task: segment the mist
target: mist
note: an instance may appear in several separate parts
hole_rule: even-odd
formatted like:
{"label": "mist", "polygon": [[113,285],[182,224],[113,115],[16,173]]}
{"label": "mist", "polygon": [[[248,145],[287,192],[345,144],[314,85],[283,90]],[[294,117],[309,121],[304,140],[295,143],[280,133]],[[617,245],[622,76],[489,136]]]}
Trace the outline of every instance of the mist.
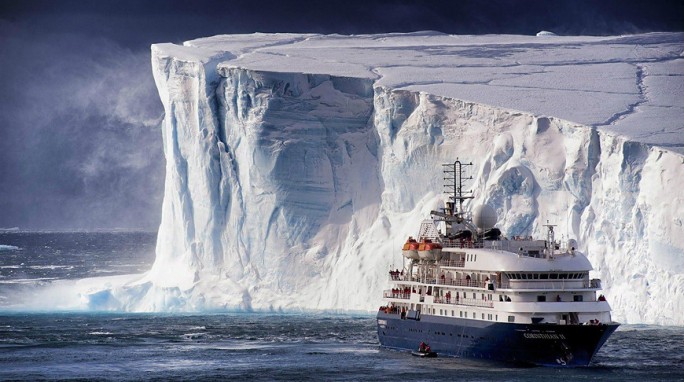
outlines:
{"label": "mist", "polygon": [[0,227],[19,227],[23,229],[107,229],[123,227],[133,229],[155,229],[159,222],[158,211],[161,205],[164,162],[162,158],[160,125],[163,112],[153,81],[147,52],[134,52],[109,40],[94,36],[54,33],[37,37],[34,32],[4,22],[0,27],[4,54],[0,58],[3,77],[0,110],[0,212]]}

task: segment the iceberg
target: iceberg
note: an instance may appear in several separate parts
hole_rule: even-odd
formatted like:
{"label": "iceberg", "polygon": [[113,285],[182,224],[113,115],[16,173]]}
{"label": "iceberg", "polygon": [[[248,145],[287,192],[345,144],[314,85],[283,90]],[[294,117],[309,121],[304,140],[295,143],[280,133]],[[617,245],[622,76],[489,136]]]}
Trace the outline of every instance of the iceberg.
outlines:
{"label": "iceberg", "polygon": [[166,161],[165,192],[155,262],[148,274],[104,289],[93,286],[82,295],[89,308],[145,311],[222,309],[370,311],[376,309],[390,269],[400,267],[403,238],[414,235],[418,222],[443,203],[441,165],[459,158],[474,162],[473,205],[488,203],[497,211],[498,225],[506,236],[541,234],[547,220],[558,225],[557,232],[577,240],[596,268],[593,275],[602,279],[616,319],[626,323],[684,324],[684,193],[679,191],[684,184],[684,56],[684,33],[659,33],[614,37],[456,36],[430,32],[404,34],[362,35],[270,34],[222,35],[175,44],[152,45],[152,70],[165,111],[163,144]]}

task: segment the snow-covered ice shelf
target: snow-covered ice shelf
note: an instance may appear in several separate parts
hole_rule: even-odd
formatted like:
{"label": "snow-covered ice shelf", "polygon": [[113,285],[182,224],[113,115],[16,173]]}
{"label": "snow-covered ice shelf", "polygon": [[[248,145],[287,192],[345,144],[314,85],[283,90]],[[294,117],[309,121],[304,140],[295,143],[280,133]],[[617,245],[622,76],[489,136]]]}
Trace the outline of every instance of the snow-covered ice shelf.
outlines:
{"label": "snow-covered ice shelf", "polygon": [[84,302],[94,308],[141,310],[258,309],[304,309],[375,310],[386,282],[387,268],[400,263],[400,246],[430,210],[442,204],[441,164],[459,157],[477,163],[474,203],[488,203],[498,211],[499,225],[506,235],[540,234],[547,219],[559,224],[559,232],[580,242],[601,277],[618,321],[684,324],[684,167],[683,34],[661,33],[614,37],[503,36],[453,36],[430,32],[417,33],[356,36],[280,34],[224,35],[190,41],[183,45],[163,44],[152,45],[154,75],[166,113],[162,137],[167,162],[165,195],[155,265],[143,278],[103,289],[89,284]]}
{"label": "snow-covered ice shelf", "polygon": [[208,53],[204,57],[231,52],[231,57],[222,61],[218,67],[242,67],[257,71],[310,73],[373,79],[376,85],[394,89],[421,91],[436,95],[560,118],[589,126],[608,127],[612,131],[646,143],[666,144],[684,153],[684,124],[681,117],[684,110],[684,33],[654,33],[641,35],[610,37],[511,36],[494,35],[480,36],[456,36],[430,32],[409,34],[364,35],[360,36],[267,34],[215,36],[186,42],[184,47],[165,44],[154,45],[159,55],[177,55],[182,58],[185,50],[196,48]]}

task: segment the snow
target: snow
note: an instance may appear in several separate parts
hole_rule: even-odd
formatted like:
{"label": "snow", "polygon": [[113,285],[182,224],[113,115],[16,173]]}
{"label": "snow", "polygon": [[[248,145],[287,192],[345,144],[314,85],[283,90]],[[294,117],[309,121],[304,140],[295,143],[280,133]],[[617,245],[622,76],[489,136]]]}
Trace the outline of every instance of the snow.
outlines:
{"label": "snow", "polygon": [[552,36],[550,37],[557,36],[555,33],[549,31],[541,31],[537,33],[536,36],[541,37],[545,37]]}
{"label": "snow", "polygon": [[547,219],[558,225],[557,235],[579,240],[580,249],[588,254],[618,320],[631,323],[684,324],[684,226],[684,193],[678,192],[684,178],[684,149],[682,89],[684,34],[660,33],[617,37],[453,36],[432,32],[357,36],[276,34],[224,35],[189,41],[181,45],[153,44],[152,70],[166,111],[163,134],[166,162],[166,184],[155,264],[147,274],[101,285],[94,281],[80,283],[80,303],[90,309],[145,311],[188,311],[208,309],[274,310],[376,310],[387,283],[387,270],[401,265],[400,247],[407,235],[415,235],[420,221],[443,202],[441,164],[460,158],[472,162],[474,205],[487,203],[497,211],[498,225],[507,236],[541,234]]}
{"label": "snow", "polygon": [[[672,140],[669,132],[682,128],[681,121],[675,114],[682,113],[681,98],[662,86],[681,87],[683,38],[681,33],[655,33],[640,35],[608,37],[569,37],[539,38],[535,36],[452,36],[430,31],[411,34],[392,34],[359,36],[283,35],[252,35],[262,46],[251,45],[249,49],[239,48],[235,58],[218,66],[249,68],[253,70],[280,72],[292,68],[301,73],[320,73],[342,76],[374,79],[375,83],[388,88],[427,92],[431,94],[529,112],[535,115],[548,115],[591,126],[619,128],[616,119],[626,119],[630,126],[641,125],[639,130],[612,131],[650,144]],[[247,39],[244,35],[234,36],[216,36],[187,42],[186,46],[219,48],[224,43],[229,51],[236,43]],[[675,109],[657,127],[646,123],[651,119],[642,120],[640,110],[653,107]],[[657,77],[675,77],[669,85],[661,84],[652,91],[640,84],[655,81]],[[672,148],[683,153],[684,134],[680,134]]]}

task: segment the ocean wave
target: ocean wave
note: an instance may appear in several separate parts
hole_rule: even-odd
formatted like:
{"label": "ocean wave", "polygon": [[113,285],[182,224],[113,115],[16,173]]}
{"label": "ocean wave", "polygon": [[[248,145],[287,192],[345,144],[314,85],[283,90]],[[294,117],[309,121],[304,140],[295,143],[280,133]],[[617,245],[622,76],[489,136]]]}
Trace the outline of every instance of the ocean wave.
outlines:
{"label": "ocean wave", "polygon": [[10,251],[19,250],[20,248],[16,246],[10,245],[4,245],[0,244],[0,251]]}
{"label": "ocean wave", "polygon": [[36,278],[16,279],[4,280],[0,280],[0,284],[39,284],[43,282],[54,281],[52,280],[57,280],[60,278],[54,277],[43,277],[41,278]]}

